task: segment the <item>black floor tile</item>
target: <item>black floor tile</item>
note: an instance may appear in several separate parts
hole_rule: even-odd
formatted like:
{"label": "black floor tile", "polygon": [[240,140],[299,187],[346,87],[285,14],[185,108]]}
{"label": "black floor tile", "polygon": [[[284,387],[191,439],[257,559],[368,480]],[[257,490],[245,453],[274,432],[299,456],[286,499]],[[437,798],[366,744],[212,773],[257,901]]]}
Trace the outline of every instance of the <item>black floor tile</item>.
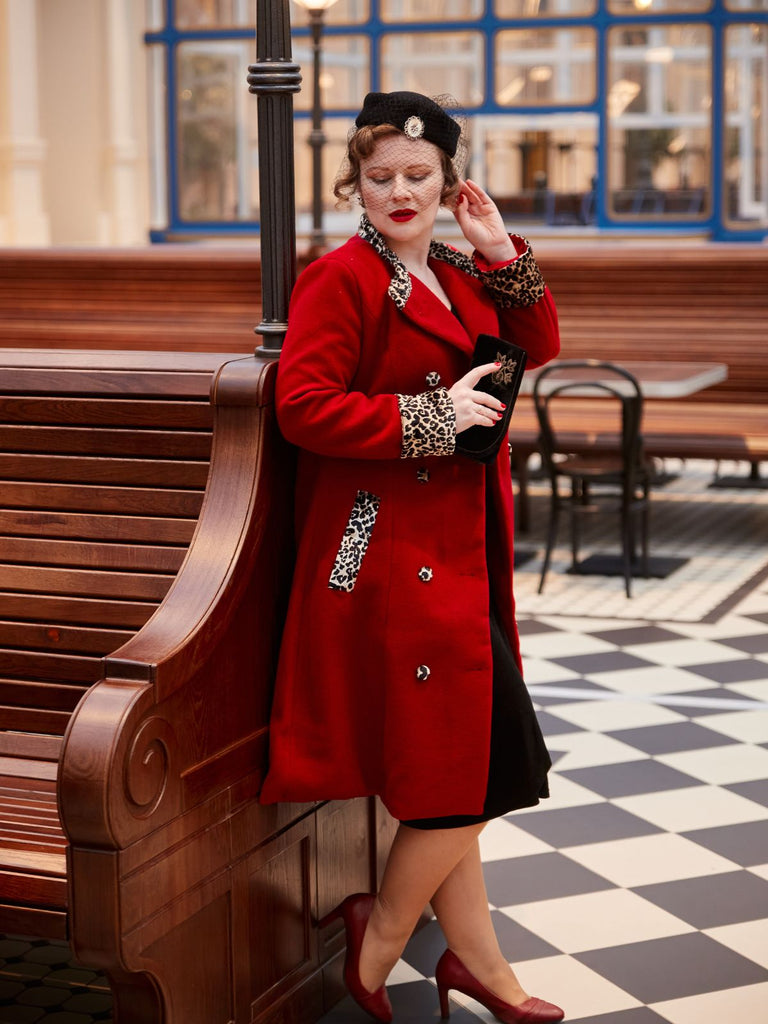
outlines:
{"label": "black floor tile", "polygon": [[730,638],[718,638],[718,642],[724,646],[735,649],[747,654],[763,654],[768,653],[768,632],[755,634]]}
{"label": "black floor tile", "polygon": [[442,931],[437,921],[433,920],[416,932],[409,941],[403,954],[403,960],[426,977],[433,977],[437,962],[446,948],[446,941]]}
{"label": "black floor tile", "polygon": [[528,960],[560,955],[560,950],[550,944],[504,914],[498,911],[493,911],[491,916],[502,953],[507,961],[514,964]]}
{"label": "black floor tile", "polygon": [[723,661],[705,664],[681,666],[685,671],[702,676],[715,682],[723,684],[729,684],[763,680],[768,679],[768,665],[760,660],[747,658],[730,661]]}
{"label": "black floor tile", "polygon": [[537,620],[521,618],[517,621],[519,636],[539,635],[545,633],[557,633],[562,632],[557,627],[546,624]]}
{"label": "black floor tile", "polygon": [[554,663],[581,675],[587,676],[604,672],[649,667],[653,663],[646,660],[624,652],[620,650],[578,655],[549,659]]}
{"label": "black floor tile", "polygon": [[641,760],[562,771],[561,775],[607,799],[623,797],[701,785],[700,781],[692,777],[652,759]]}
{"label": "black floor tile", "polygon": [[663,1018],[647,1007],[636,1007],[627,1010],[583,1018],[573,1019],[568,1018],[568,1024],[669,1024],[668,1018]]}
{"label": "black floor tile", "polygon": [[762,805],[768,807],[768,779],[762,779],[738,783],[723,787],[728,790]]}
{"label": "black floor tile", "polygon": [[496,908],[543,900],[600,891],[612,888],[612,884],[606,879],[558,853],[554,852],[485,863],[483,869],[489,901]]}
{"label": "black floor tile", "polygon": [[516,813],[510,821],[558,849],[585,844],[633,837],[657,833],[661,830],[647,821],[608,803],[602,802],[593,804],[553,810],[538,810],[535,814],[528,812]]}
{"label": "black floor tile", "polygon": [[625,647],[637,644],[665,642],[670,641],[684,639],[683,635],[660,626],[652,625],[643,625],[603,630],[590,634],[595,637],[620,647]]}
{"label": "black floor tile", "polygon": [[[695,830],[683,833],[685,837],[726,858],[745,867],[754,866],[768,863],[768,820],[756,820],[756,821],[706,829]],[[762,809],[756,804],[756,810],[759,814]]]}
{"label": "black floor tile", "polygon": [[[726,706],[712,706],[705,703],[712,699],[731,701],[750,701],[749,697],[737,693],[723,686],[719,686],[697,691],[687,691],[669,696],[682,698],[686,703],[679,705],[670,705],[675,711],[688,717],[697,719],[715,714],[723,714],[730,709]],[[701,698],[705,701],[701,706],[692,703]],[[754,700],[755,707],[760,708],[760,701]]]}
{"label": "black floor tile", "polygon": [[574,954],[573,957],[646,1004],[759,983],[768,982],[768,971],[699,932]]}
{"label": "black floor tile", "polygon": [[768,912],[768,882],[749,872],[745,870],[705,876],[637,887],[632,890],[645,899],[700,930],[764,918]]}
{"label": "black floor tile", "polygon": [[561,734],[572,733],[579,730],[570,723],[550,712],[539,710],[537,716],[540,726],[545,737],[555,736]]}
{"label": "black floor tile", "polygon": [[613,731],[606,733],[616,739],[651,755],[665,754],[734,744],[734,740],[721,734],[692,722],[682,721],[653,726]]}

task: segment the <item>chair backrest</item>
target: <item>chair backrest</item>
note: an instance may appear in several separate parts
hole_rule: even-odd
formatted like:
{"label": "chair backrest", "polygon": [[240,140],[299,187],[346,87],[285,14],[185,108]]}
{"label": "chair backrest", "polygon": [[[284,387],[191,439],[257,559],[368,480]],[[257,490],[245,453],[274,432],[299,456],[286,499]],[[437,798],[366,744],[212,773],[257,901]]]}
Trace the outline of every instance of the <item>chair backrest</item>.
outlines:
{"label": "chair backrest", "polygon": [[642,459],[642,431],[643,395],[637,379],[624,367],[605,361],[593,359],[555,361],[538,372],[533,385],[533,399],[540,429],[539,446],[545,468],[551,477],[557,473],[556,457],[573,453],[559,440],[556,429],[556,418],[552,412],[553,402],[563,398],[590,395],[598,396],[598,400],[613,399],[619,403],[621,418],[621,436],[618,441],[625,471],[626,485],[631,488],[634,484],[635,472]]}

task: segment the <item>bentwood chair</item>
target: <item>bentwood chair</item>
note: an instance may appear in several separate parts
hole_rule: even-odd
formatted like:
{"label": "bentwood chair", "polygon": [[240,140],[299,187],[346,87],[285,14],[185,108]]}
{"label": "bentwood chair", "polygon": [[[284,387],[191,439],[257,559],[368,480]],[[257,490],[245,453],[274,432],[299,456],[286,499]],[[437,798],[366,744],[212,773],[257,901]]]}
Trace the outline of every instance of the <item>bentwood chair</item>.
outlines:
{"label": "bentwood chair", "polygon": [[[630,598],[632,577],[637,567],[636,541],[639,522],[642,556],[639,574],[648,576],[648,528],[651,468],[644,457],[641,431],[643,396],[637,380],[625,369],[615,364],[597,360],[561,360],[539,371],[534,383],[533,398],[540,428],[539,445],[543,467],[551,486],[550,515],[545,555],[538,590],[542,592],[557,538],[560,515],[564,512],[570,517],[572,572],[578,573],[582,521],[585,516],[608,511],[618,514],[626,595]],[[599,402],[610,402],[615,410],[616,431],[600,445],[583,439],[577,442],[558,431],[558,412],[575,394],[596,395]],[[561,493],[561,484],[566,484],[567,493]]]}

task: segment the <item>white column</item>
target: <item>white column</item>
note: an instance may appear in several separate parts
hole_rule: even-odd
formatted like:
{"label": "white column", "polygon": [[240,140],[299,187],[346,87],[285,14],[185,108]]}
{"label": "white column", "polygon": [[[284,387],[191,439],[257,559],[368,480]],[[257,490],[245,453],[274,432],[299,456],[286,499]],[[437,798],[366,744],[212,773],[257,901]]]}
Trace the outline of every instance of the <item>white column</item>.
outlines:
{"label": "white column", "polygon": [[102,208],[99,222],[100,242],[106,245],[131,245],[146,241],[146,213],[141,200],[141,186],[137,137],[136,104],[139,73],[137,55],[142,54],[141,27],[135,17],[136,5],[130,0],[105,0],[103,29],[105,62],[103,70],[103,81],[105,89],[104,108],[103,185]]}
{"label": "white column", "polygon": [[47,149],[45,141],[40,135],[38,80],[37,0],[0,0],[0,244],[16,246],[44,246],[50,243],[50,228],[44,200],[43,175]]}

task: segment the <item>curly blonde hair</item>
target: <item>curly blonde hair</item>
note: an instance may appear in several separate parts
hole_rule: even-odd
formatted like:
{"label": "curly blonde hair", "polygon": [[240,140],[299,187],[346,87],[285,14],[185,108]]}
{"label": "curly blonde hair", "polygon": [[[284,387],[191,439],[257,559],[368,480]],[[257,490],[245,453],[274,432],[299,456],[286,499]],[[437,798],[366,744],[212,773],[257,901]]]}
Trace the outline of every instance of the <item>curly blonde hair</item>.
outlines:
{"label": "curly blonde hair", "polygon": [[[337,207],[348,206],[351,199],[360,192],[361,161],[369,157],[373,152],[377,142],[382,138],[398,135],[407,137],[400,129],[388,124],[359,127],[348,139],[347,154],[333,187],[333,192],[337,199]],[[441,205],[452,208],[455,203],[461,189],[461,183],[452,161],[446,152],[436,146],[440,154],[444,178],[444,184],[441,196]]]}

